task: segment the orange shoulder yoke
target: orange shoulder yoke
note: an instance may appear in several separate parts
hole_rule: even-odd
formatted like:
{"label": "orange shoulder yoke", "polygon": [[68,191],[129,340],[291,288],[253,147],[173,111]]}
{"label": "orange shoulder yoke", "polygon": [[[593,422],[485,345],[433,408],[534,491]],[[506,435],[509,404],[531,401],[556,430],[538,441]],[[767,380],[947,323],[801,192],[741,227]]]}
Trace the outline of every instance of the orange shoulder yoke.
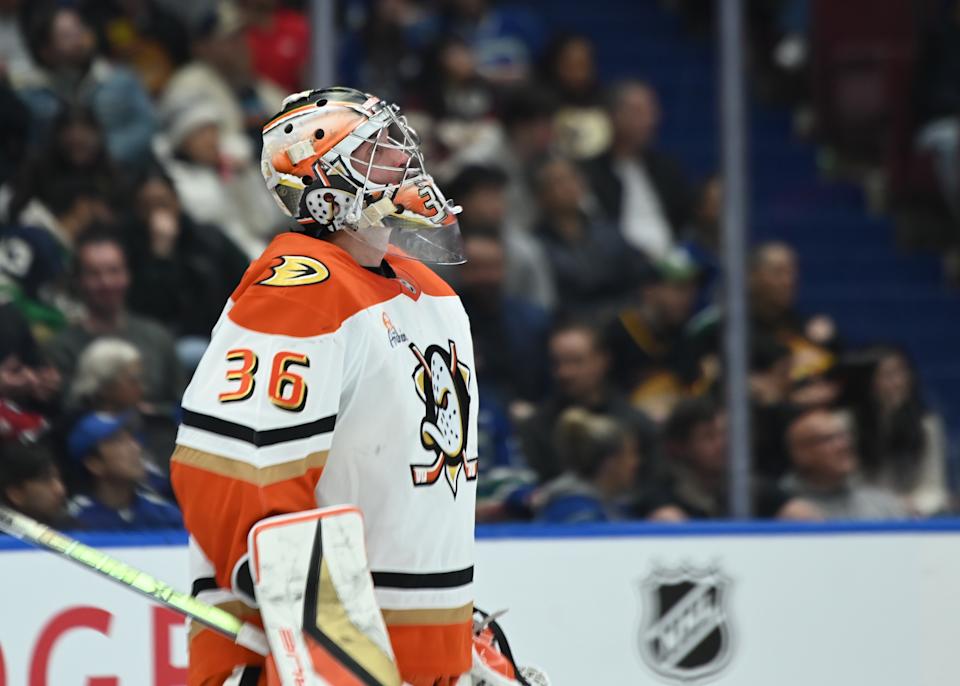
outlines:
{"label": "orange shoulder yoke", "polygon": [[292,232],[277,235],[258,260],[251,264],[231,298],[233,305],[228,317],[245,328],[265,333],[303,337],[320,335],[336,331],[346,319],[360,311],[403,294],[409,297],[419,298],[421,293],[434,296],[455,296],[454,291],[426,266],[414,260],[391,256],[387,260],[399,278],[391,279],[377,275],[359,265],[346,251],[327,241]]}

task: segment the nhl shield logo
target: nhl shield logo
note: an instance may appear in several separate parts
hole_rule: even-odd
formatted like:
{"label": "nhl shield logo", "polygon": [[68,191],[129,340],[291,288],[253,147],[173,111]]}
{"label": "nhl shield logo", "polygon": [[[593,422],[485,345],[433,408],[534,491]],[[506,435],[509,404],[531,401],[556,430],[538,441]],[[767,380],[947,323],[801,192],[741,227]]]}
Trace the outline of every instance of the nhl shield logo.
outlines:
{"label": "nhl shield logo", "polygon": [[688,684],[703,683],[718,675],[728,664],[731,656],[731,633],[726,605],[730,581],[715,569],[698,570],[686,568],[676,570],[656,569],[642,584],[643,617],[639,639],[641,656],[648,667],[671,683]]}

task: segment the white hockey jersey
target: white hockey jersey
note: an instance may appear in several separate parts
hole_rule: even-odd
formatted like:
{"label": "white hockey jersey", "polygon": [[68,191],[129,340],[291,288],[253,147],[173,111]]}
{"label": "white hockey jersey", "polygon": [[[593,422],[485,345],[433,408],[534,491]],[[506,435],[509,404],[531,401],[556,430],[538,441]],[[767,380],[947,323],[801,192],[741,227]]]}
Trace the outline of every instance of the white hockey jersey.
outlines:
{"label": "white hockey jersey", "polygon": [[[357,504],[364,514],[369,558],[376,590],[403,677],[412,684],[470,671],[474,512],[477,473],[476,422],[478,400],[469,323],[456,293],[426,266],[408,259],[389,257],[390,277],[371,272],[330,242],[292,233],[278,236],[244,276],[214,330],[211,342],[184,396],[182,421],[170,472],[191,538],[195,594],[256,622],[246,555],[246,536],[253,523],[266,516],[343,503]],[[196,626],[191,632],[190,684],[221,683],[208,679],[229,675],[238,664],[258,665],[259,658]]]}

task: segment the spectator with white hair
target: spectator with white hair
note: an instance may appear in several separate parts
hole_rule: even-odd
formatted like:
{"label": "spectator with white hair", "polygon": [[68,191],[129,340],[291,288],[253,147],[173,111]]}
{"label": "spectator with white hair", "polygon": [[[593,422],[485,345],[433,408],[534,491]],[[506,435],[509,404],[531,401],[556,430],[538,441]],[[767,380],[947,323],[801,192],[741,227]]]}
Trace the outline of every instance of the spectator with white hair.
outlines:
{"label": "spectator with white hair", "polygon": [[[147,457],[162,470],[161,477],[168,469],[168,457],[172,453],[176,430],[172,417],[154,414],[144,407],[143,359],[136,347],[127,341],[112,337],[105,337],[96,340],[84,349],[79,358],[75,374],[68,395],[68,408],[74,411],[108,413],[115,416],[130,416],[130,426],[147,449]],[[160,484],[157,490],[167,491],[165,484]]]}
{"label": "spectator with white hair", "polygon": [[74,377],[69,392],[68,405],[74,407],[88,408],[111,412],[120,412],[137,407],[143,399],[142,362],[141,355],[132,344],[119,338],[106,337],[93,341],[80,355]]}

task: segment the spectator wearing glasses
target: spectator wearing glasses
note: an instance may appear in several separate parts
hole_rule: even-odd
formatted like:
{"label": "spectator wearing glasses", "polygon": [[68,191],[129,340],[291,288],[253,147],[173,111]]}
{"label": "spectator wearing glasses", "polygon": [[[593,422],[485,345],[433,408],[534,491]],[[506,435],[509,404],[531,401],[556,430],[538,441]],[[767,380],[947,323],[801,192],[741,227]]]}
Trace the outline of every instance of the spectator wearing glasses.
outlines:
{"label": "spectator wearing glasses", "polygon": [[790,423],[787,430],[787,443],[792,469],[781,481],[781,486],[786,492],[812,503],[821,511],[826,519],[845,520],[897,519],[906,517],[906,510],[892,491],[866,485],[858,474],[859,458],[856,452],[849,419],[841,413],[822,409],[814,409],[802,414]]}
{"label": "spectator wearing glasses", "polygon": [[[717,519],[730,517],[731,511],[728,495],[728,437],[725,413],[712,401],[704,397],[685,399],[678,403],[664,425],[663,436],[667,478],[650,491],[650,498],[641,511],[653,512],[660,519],[667,519],[663,516],[666,510],[676,515],[673,519]],[[784,492],[769,481],[755,476],[752,480],[751,496],[754,514],[757,518],[818,521],[824,518],[813,504]]]}

